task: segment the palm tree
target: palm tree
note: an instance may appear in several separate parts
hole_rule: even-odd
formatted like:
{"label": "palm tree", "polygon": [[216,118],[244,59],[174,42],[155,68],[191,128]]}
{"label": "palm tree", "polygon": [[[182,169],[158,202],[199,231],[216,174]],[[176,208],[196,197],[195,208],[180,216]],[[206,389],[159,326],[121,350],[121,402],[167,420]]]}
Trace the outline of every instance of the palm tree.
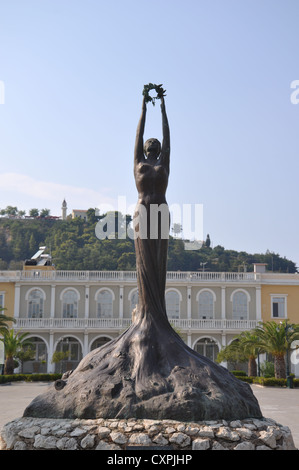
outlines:
{"label": "palm tree", "polygon": [[240,343],[238,337],[236,337],[231,343],[220,350],[217,356],[216,362],[220,363],[226,361],[233,363],[234,367],[236,367],[238,363],[243,363],[247,362],[247,357],[244,353],[244,352],[240,347]]}
{"label": "palm tree", "polygon": [[257,335],[256,335],[254,331],[244,331],[239,336],[240,347],[243,349],[244,353],[248,358],[248,376],[257,376],[257,365],[256,360],[261,352],[265,352],[262,347],[259,343],[259,339]]}
{"label": "palm tree", "polygon": [[237,363],[248,362],[248,376],[257,376],[257,366],[256,361],[258,354],[262,352],[259,346],[257,336],[250,331],[246,331],[236,336],[233,342],[220,351],[217,358],[217,362],[222,362],[220,361],[226,360]]}
{"label": "palm tree", "polygon": [[13,321],[13,322],[17,321],[15,319],[11,317],[1,313],[7,309],[0,307],[0,334],[4,335],[4,332],[8,330],[8,326],[7,323]]}
{"label": "palm tree", "polygon": [[20,332],[14,333],[14,330],[8,330],[4,331],[3,338],[0,339],[4,344],[5,350],[5,360],[4,375],[12,375],[14,371],[14,358],[18,358],[18,354],[22,349],[23,347],[32,344],[24,338],[30,333],[22,333]]}
{"label": "palm tree", "polygon": [[285,354],[289,351],[292,342],[299,339],[299,325],[293,324],[289,324],[286,319],[285,321],[278,323],[274,321],[269,321],[261,323],[261,325],[255,328],[254,331],[258,338],[258,344],[264,351],[270,353],[274,358],[274,362],[275,378],[286,378],[286,371]]}

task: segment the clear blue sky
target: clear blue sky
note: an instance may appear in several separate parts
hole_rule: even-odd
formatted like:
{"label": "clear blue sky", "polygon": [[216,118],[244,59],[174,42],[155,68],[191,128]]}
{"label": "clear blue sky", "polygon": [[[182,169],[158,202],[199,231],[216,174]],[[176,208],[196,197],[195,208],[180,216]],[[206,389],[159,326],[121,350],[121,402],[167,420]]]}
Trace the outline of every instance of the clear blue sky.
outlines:
{"label": "clear blue sky", "polygon": [[[213,244],[251,253],[264,253],[268,249],[299,263],[298,223],[298,194],[299,106],[291,103],[291,82],[299,79],[298,54],[299,32],[299,2],[295,0],[104,0],[0,0],[0,81],[5,87],[5,103],[0,105],[0,142],[1,168],[0,208],[12,205],[25,210],[35,207],[51,209],[51,215],[61,215],[61,201],[66,198],[69,210],[97,207],[104,202],[116,203],[118,196],[125,196],[128,204],[135,204],[137,197],[133,176],[133,152],[136,129],[141,109],[143,85],[150,82],[163,85],[167,91],[166,104],[171,132],[171,170],[167,198],[169,204],[204,204],[204,235],[209,233]],[[161,137],[160,105],[149,105],[145,137]]]}

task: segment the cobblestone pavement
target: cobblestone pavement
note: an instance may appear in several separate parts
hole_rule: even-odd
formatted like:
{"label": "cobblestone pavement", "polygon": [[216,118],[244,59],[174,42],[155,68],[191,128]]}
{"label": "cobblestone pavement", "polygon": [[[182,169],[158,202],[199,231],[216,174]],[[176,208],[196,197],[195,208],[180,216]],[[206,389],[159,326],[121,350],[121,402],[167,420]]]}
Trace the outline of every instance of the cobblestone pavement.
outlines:
{"label": "cobblestone pavement", "polygon": [[[252,390],[259,402],[263,415],[268,418],[271,418],[283,425],[288,426],[291,430],[296,447],[299,448],[299,389],[292,389],[268,387],[263,387],[252,384]],[[0,385],[0,428],[15,418],[21,417],[26,406],[39,394],[44,392],[51,384],[40,382],[36,383],[16,382],[9,385]]]}

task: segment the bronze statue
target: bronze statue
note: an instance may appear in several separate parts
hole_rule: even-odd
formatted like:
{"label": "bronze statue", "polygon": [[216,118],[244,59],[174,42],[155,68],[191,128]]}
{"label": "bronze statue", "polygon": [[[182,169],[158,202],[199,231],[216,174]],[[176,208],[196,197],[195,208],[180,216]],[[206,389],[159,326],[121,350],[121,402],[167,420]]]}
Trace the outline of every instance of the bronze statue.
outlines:
{"label": "bronze statue", "polygon": [[[137,129],[134,157],[134,172],[138,198],[135,215],[135,239],[136,259],[139,299],[132,324],[125,332],[115,339],[86,355],[75,370],[70,375],[63,377],[48,392],[35,398],[25,411],[23,416],[62,418],[134,418],[173,419],[185,421],[195,421],[215,419],[242,419],[250,417],[262,417],[258,403],[248,384],[237,379],[226,369],[189,348],[168,322],[165,304],[165,289],[167,262],[168,236],[163,236],[163,216],[153,220],[151,214],[152,206],[167,207],[165,194],[169,175],[170,139],[163,92],[157,95],[161,102],[163,137],[162,145],[155,139],[149,139],[143,146],[143,140],[146,112],[146,98],[144,94],[141,117]],[[169,218],[167,224],[169,231]]]}
{"label": "bronze statue", "polygon": [[[143,143],[143,139],[146,115],[146,98],[143,97],[142,112],[137,129],[134,156],[134,173],[135,181],[138,192],[138,202],[136,207],[135,216],[138,220],[137,228],[139,229],[135,237],[136,263],[139,301],[136,313],[140,316],[149,315],[159,316],[167,318],[165,306],[165,287],[167,264],[169,224],[169,213],[165,195],[168,183],[170,150],[170,134],[163,95],[161,101],[163,139],[162,146],[157,139],[152,138]],[[168,229],[167,238],[162,237],[163,220],[158,220],[151,210],[151,205],[164,206],[160,217],[165,217],[165,207],[166,211]],[[157,230],[152,230],[153,224],[157,225]],[[156,232],[158,237],[154,238],[152,232]],[[143,224],[143,230],[140,229]]]}

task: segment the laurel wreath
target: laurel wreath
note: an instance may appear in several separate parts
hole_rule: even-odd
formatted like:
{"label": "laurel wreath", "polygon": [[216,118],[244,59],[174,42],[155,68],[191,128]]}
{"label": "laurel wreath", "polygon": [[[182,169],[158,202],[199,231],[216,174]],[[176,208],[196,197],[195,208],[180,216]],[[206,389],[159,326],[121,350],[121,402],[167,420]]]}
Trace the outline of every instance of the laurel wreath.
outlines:
{"label": "laurel wreath", "polygon": [[[156,99],[160,99],[165,96],[166,96],[165,93],[167,91],[162,88],[162,84],[158,85],[150,83],[146,85],[144,85],[143,94],[144,97],[146,102],[152,102],[153,105],[155,105],[155,101]],[[158,95],[154,97],[150,96],[149,92],[152,90],[155,90],[157,94]]]}

